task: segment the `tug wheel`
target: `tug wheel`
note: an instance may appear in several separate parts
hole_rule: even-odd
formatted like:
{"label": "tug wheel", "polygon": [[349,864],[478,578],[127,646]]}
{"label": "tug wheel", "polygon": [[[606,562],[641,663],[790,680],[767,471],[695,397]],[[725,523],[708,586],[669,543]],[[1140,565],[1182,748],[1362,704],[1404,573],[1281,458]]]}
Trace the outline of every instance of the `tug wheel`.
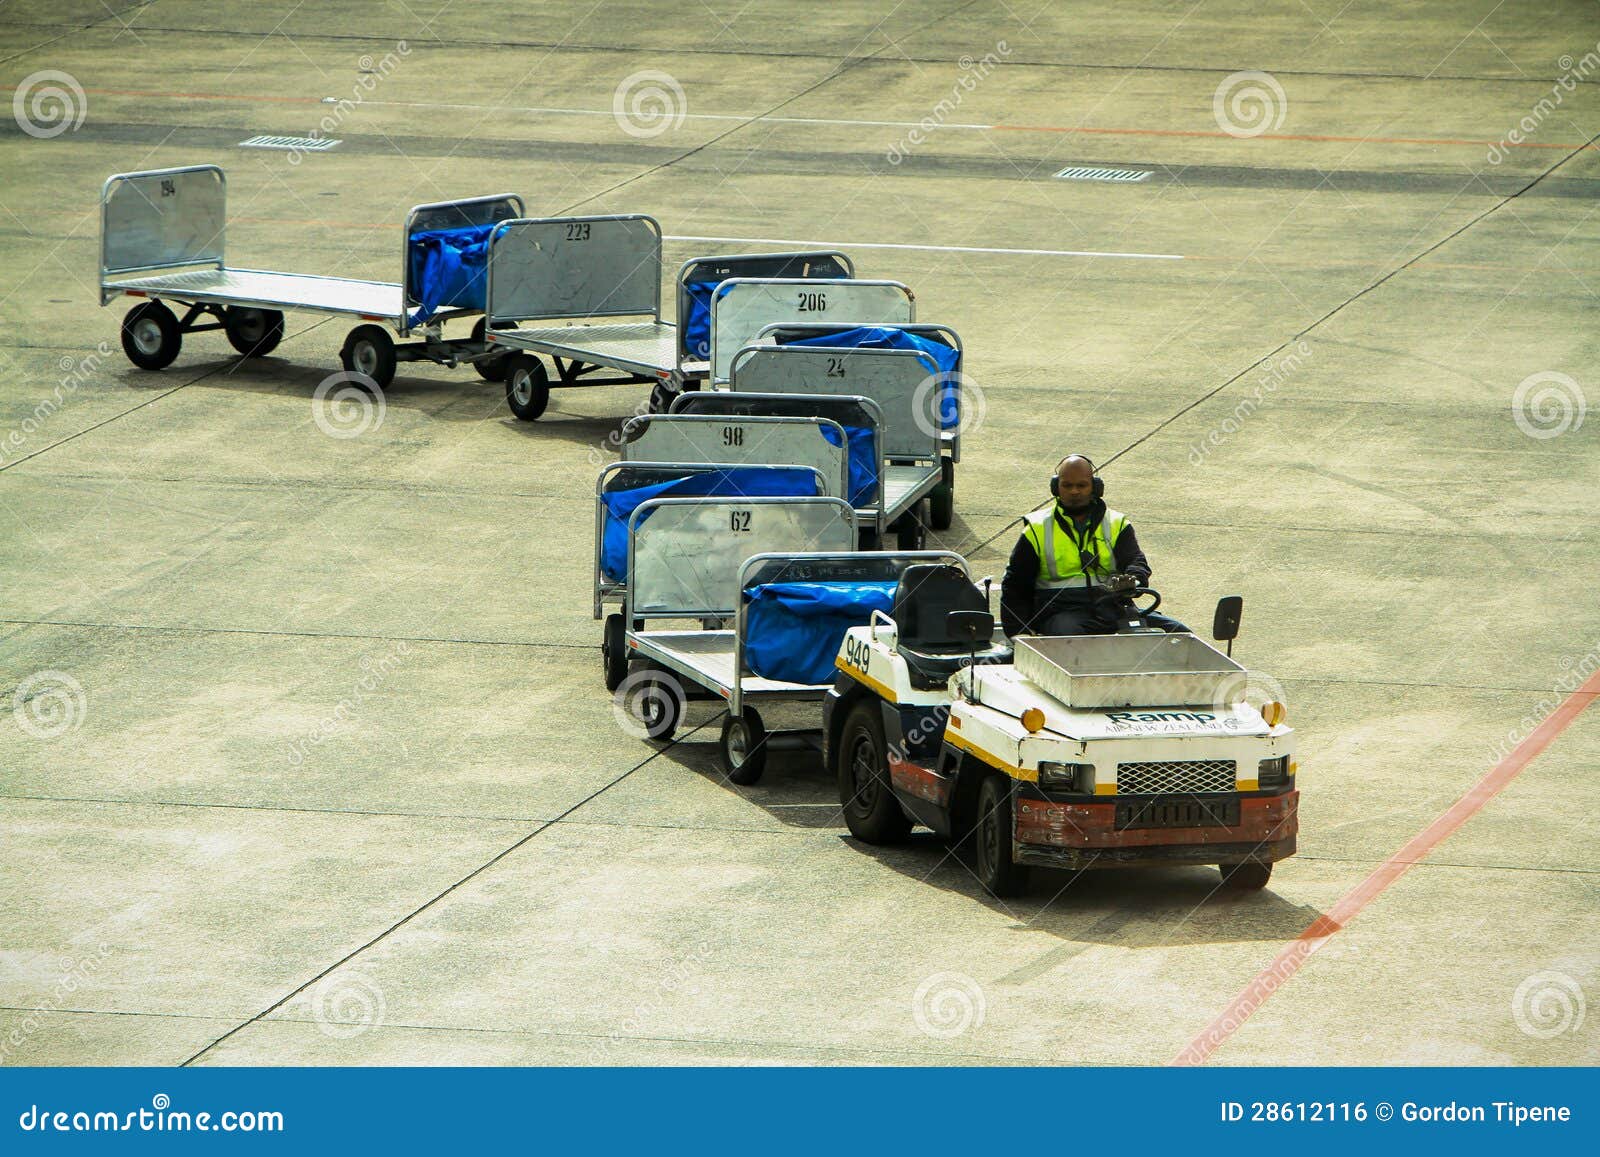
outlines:
{"label": "tug wheel", "polygon": [[996,773],[988,776],[981,785],[978,802],[978,817],[975,834],[975,855],[977,875],[986,888],[996,897],[1002,898],[1020,895],[1026,887],[1028,873],[1026,867],[1016,864],[1013,857],[1014,837],[1013,785],[1009,777]]}
{"label": "tug wheel", "polygon": [[842,807],[851,835],[869,844],[891,844],[903,841],[913,826],[893,794],[889,778],[887,751],[879,702],[872,700],[857,702],[845,721],[837,748],[835,769]]}

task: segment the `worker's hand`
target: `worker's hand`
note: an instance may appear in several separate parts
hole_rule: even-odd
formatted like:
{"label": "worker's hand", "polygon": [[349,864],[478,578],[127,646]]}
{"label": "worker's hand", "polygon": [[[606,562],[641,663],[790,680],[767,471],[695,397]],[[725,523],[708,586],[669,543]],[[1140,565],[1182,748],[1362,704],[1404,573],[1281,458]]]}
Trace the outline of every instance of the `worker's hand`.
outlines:
{"label": "worker's hand", "polygon": [[1117,573],[1109,576],[1105,579],[1103,584],[1106,589],[1113,593],[1124,593],[1132,590],[1140,585],[1136,576],[1128,573]]}

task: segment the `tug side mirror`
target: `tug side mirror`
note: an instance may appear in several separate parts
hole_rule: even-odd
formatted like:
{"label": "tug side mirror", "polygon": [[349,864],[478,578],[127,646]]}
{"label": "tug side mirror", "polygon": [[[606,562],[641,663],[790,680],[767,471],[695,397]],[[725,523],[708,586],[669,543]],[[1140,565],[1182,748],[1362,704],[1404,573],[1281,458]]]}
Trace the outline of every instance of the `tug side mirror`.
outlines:
{"label": "tug side mirror", "polygon": [[1228,642],[1228,653],[1231,657],[1231,643],[1238,636],[1242,614],[1242,596],[1233,595],[1220,598],[1217,604],[1213,624],[1213,638],[1218,641]]}
{"label": "tug side mirror", "polygon": [[946,617],[946,625],[948,633],[959,641],[975,646],[979,644],[987,645],[992,637],[994,625],[994,616],[987,611],[960,610],[949,612]]}

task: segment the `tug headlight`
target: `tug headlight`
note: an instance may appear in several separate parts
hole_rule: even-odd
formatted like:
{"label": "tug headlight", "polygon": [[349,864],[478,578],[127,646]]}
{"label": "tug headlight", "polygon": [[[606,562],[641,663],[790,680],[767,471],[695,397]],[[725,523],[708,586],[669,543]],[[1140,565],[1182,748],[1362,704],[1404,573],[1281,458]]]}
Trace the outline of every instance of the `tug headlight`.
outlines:
{"label": "tug headlight", "polygon": [[1049,790],[1082,793],[1089,791],[1093,765],[1077,763],[1041,762],[1038,766],[1040,787]]}
{"label": "tug headlight", "polygon": [[1292,766],[1290,759],[1287,755],[1275,758],[1260,760],[1258,768],[1258,787],[1264,788],[1281,786],[1287,782]]}

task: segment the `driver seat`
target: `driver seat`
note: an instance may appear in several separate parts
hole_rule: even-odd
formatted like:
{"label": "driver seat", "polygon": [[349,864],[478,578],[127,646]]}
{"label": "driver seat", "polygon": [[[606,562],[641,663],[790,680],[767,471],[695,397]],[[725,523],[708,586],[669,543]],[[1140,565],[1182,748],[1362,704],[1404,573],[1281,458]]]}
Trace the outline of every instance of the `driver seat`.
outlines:
{"label": "driver seat", "polygon": [[[913,564],[901,573],[891,613],[898,630],[897,653],[906,660],[911,685],[921,691],[943,688],[951,676],[961,669],[972,654],[971,645],[951,634],[946,619],[952,611],[977,611],[988,613],[986,601],[961,568],[952,564]],[[977,662],[1006,663],[1013,657],[1010,644],[991,644],[976,651]]]}

